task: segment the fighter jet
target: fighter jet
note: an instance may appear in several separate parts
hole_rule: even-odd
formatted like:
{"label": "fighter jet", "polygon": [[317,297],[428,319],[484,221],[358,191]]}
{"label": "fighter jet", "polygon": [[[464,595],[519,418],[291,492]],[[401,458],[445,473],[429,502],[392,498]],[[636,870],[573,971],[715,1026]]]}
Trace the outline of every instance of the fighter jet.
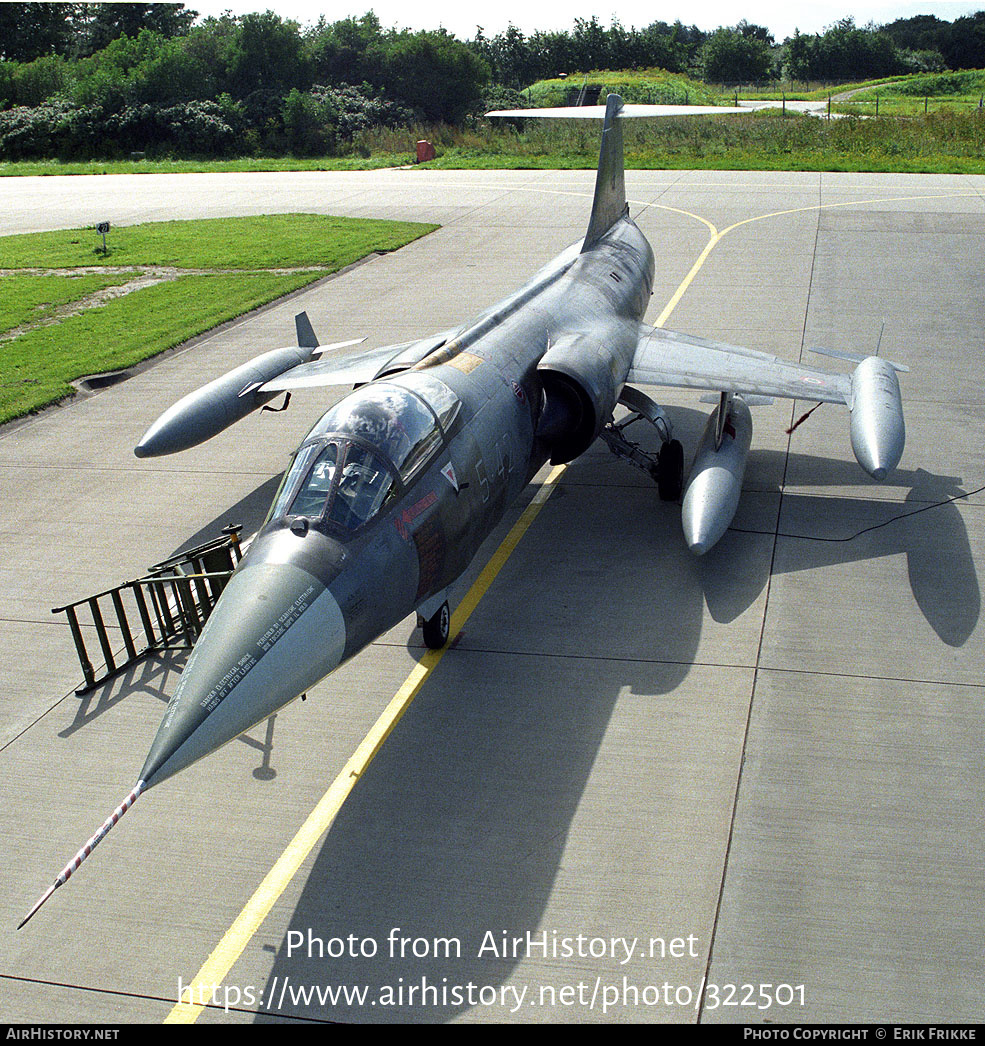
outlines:
{"label": "fighter jet", "polygon": [[[752,351],[648,326],[643,321],[654,278],[654,252],[629,213],[624,179],[622,121],[626,116],[708,112],[700,107],[628,106],[612,94],[604,107],[546,111],[547,116],[603,118],[599,166],[587,232],[510,296],[460,326],[413,342],[354,353],[342,351],[353,343],[321,348],[305,314],[297,318],[298,347],[270,351],[183,398],[154,423],[134,449],[138,458],[173,453],[198,444],[278,396],[317,386],[357,386],[320,418],[297,449],[264,523],[223,592],[187,662],[134,789],[49,887],[27,918],[69,877],[141,793],[214,751],[298,697],[402,619],[416,613],[427,647],[441,647],[449,637],[449,589],[545,461],[569,463],[602,437],[613,451],[651,474],[664,500],[681,500],[684,538],[695,554],[708,551],[727,529],[737,506],[752,429],[749,403],[757,397],[785,397],[839,403],[849,408],[851,441],[858,461],[872,477],[882,479],[897,465],[903,450],[904,428],[897,366],[877,356],[860,360],[852,375],[833,373]],[[684,453],[666,413],[640,386],[694,387],[717,401],[684,485]],[[656,428],[662,449],[652,457],[625,438],[613,415],[618,404]],[[545,111],[512,110],[495,115],[543,116]]]}

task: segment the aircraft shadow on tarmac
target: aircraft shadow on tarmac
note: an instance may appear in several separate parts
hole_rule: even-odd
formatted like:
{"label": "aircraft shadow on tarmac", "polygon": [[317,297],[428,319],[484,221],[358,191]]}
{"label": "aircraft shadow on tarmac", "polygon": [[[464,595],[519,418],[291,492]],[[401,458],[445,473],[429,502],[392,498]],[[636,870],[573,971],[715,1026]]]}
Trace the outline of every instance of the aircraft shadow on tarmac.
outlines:
{"label": "aircraft shadow on tarmac", "polygon": [[[952,647],[962,647],[977,626],[981,605],[980,589],[968,534],[957,504],[968,494],[956,477],[937,476],[919,468],[911,472],[899,469],[894,475],[899,486],[909,486],[903,506],[899,502],[784,493],[778,534],[778,549],[771,570],[774,575],[905,554],[911,591],[916,604],[941,641]],[[728,586],[726,551],[713,550],[703,563],[708,573],[705,595],[711,615],[717,620],[729,620],[738,590]],[[846,484],[853,465],[831,461],[832,465],[844,464]]]}
{"label": "aircraft shadow on tarmac", "polygon": [[[779,529],[804,536],[775,539],[779,490],[762,491],[774,500],[770,527],[761,532],[731,531],[718,549],[699,559],[686,552],[676,506],[661,505],[649,480],[596,449],[572,468],[469,621],[463,633],[358,783],[321,844],[288,927],[306,941],[289,956],[284,936],[262,997],[278,994],[283,985],[364,985],[371,1001],[402,988],[404,1005],[301,1002],[256,1017],[257,1022],[290,1015],[307,1019],[444,1021],[472,1007],[449,994],[454,985],[501,986],[512,983],[515,959],[478,954],[486,932],[518,934],[539,928],[565,859],[566,841],[616,704],[626,692],[644,697],[643,714],[658,725],[668,711],[665,700],[695,667],[707,606],[714,623],[733,623],[757,602],[770,575],[906,554],[913,597],[943,643],[959,647],[976,627],[981,597],[966,528],[955,504],[937,504],[962,493],[957,480],[920,471],[896,473],[895,484],[911,487],[906,502],[784,494]],[[674,786],[674,762],[689,764],[678,735],[664,741],[656,729],[650,754]],[[689,846],[671,846],[665,855],[654,841],[654,851],[683,882],[703,874]],[[856,464],[821,458],[817,472],[827,484],[858,484]],[[325,943],[356,941],[375,956],[306,954],[308,933]],[[672,836],[675,813],[654,809],[645,815],[654,840]],[[778,452],[753,451],[748,476],[778,474]],[[605,863],[620,861],[607,847],[603,822],[595,873],[605,913]],[[394,928],[428,954],[391,954],[389,938]],[[580,926],[547,927],[571,936],[598,928],[599,915],[591,909]],[[682,779],[680,803],[692,803],[703,785]],[[615,925],[604,932],[636,934],[640,927]],[[440,940],[459,942],[460,951],[445,955]],[[624,810],[612,808],[609,822],[623,820]],[[600,487],[599,467],[613,470]]]}

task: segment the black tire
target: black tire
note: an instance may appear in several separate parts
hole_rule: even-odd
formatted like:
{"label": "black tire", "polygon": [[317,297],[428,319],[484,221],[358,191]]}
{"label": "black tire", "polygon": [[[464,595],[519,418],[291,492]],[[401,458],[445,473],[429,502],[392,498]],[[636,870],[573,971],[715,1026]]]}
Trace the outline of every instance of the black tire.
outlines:
{"label": "black tire", "polygon": [[425,622],[422,627],[424,643],[430,649],[440,649],[447,644],[450,632],[450,609],[447,600],[434,616]]}
{"label": "black tire", "polygon": [[661,500],[668,501],[676,501],[680,499],[683,488],[684,470],[684,456],[682,444],[677,440],[670,440],[663,445],[658,457],[657,476],[658,489]]}

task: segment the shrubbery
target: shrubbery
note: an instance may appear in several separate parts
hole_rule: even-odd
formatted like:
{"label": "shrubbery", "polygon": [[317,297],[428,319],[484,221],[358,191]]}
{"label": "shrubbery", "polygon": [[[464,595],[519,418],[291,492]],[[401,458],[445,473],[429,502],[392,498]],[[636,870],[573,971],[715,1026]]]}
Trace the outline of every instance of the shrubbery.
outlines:
{"label": "shrubbery", "polygon": [[237,151],[239,135],[229,113],[220,103],[196,101],[161,109],[151,105],[127,106],[115,111],[96,105],[79,105],[58,99],[35,108],[17,107],[0,113],[0,154],[11,160],[44,157],[75,159],[124,156],[134,152],[196,156],[226,156]]}
{"label": "shrubbery", "polygon": [[[137,25],[88,56],[45,54],[28,61],[0,60],[0,159],[117,157],[131,153],[226,156],[232,153],[328,153],[363,129],[417,121],[459,123],[482,107],[489,80],[489,65],[472,49],[445,32],[384,31],[374,15],[304,29],[269,12],[207,19],[200,27],[177,22],[178,35]],[[7,10],[38,6],[7,4]]]}
{"label": "shrubbery", "polygon": [[[694,76],[710,82],[751,82],[782,75],[802,81],[854,81],[909,72],[944,72],[946,67],[985,67],[985,11],[947,23],[928,15],[861,29],[847,18],[812,36],[798,34],[778,45],[766,28],[743,22],[708,33],[689,25],[655,22],[640,30],[576,17],[573,30],[524,34],[513,26],[494,37],[462,42],[444,31],[384,30],[374,13],[304,28],[271,12],[210,18],[196,25],[182,4],[1,3],[0,8],[0,160],[47,158],[115,158],[139,151],[151,155],[209,156],[332,153],[368,131],[416,124],[466,126],[487,108],[518,107],[516,92],[544,79],[536,91],[554,91],[563,105],[570,88],[558,74],[589,70],[636,70],[625,86],[628,100],[700,102]],[[637,72],[653,68],[663,71],[643,82]]]}

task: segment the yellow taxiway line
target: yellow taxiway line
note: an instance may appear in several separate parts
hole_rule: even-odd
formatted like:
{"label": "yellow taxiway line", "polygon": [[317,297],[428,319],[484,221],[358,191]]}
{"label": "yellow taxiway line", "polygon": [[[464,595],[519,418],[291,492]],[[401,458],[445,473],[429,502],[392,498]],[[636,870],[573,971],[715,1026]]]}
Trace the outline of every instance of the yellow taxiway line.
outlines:
{"label": "yellow taxiway line", "polygon": [[[182,990],[182,997],[170,1012],[164,1023],[193,1023],[211,998],[214,986],[222,982],[310,852],[332,823],[354,787],[444,655],[446,648],[427,651],[358,747],[190,984]],[[563,464],[553,469],[482,571],[453,615],[450,630],[450,642],[460,631],[556,487],[567,466]]]}

